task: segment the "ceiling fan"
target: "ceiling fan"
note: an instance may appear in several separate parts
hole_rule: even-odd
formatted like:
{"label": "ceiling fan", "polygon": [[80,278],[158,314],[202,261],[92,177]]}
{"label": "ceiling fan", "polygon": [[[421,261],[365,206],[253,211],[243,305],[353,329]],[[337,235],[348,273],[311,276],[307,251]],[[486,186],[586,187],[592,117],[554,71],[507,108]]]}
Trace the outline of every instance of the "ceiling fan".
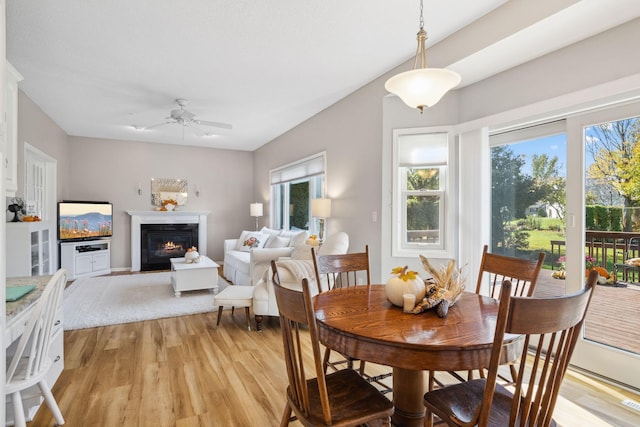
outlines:
{"label": "ceiling fan", "polygon": [[196,119],[196,115],[193,113],[185,109],[185,107],[189,102],[188,100],[179,98],[175,100],[179,107],[180,108],[171,110],[170,115],[166,117],[164,122],[141,128],[147,130],[167,124],[176,124],[180,125],[184,128],[187,127],[191,128],[194,132],[200,136],[208,136],[209,134],[202,131],[198,126],[207,126],[228,129],[233,129],[231,124],[209,121]]}

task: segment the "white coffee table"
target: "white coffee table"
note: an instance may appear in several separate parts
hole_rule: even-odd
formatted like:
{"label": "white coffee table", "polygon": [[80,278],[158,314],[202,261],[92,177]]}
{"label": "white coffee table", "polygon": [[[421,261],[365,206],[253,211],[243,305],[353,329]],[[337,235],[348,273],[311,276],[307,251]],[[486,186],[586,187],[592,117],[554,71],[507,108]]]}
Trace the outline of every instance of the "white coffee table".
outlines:
{"label": "white coffee table", "polygon": [[184,258],[171,258],[170,260],[172,273],[171,278],[172,283],[176,297],[180,297],[182,291],[209,289],[214,293],[214,295],[218,293],[218,271],[219,265],[206,256],[200,256],[200,262],[195,263],[186,263]]}

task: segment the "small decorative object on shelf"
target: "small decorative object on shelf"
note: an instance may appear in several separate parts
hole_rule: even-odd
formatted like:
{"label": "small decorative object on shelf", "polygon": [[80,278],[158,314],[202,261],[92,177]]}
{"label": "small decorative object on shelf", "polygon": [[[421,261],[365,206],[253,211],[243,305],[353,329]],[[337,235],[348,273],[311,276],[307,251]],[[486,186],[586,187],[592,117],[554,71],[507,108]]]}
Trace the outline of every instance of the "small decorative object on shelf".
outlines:
{"label": "small decorative object on shelf", "polygon": [[319,242],[317,238],[317,235],[313,234],[314,235],[310,235],[308,239],[304,242],[308,245],[311,246],[319,246]]}
{"label": "small decorative object on shelf", "polygon": [[415,296],[414,303],[424,298],[426,290],[424,282],[418,275],[416,271],[408,270],[408,266],[397,267],[392,270],[392,274],[397,275],[388,280],[385,287],[387,298],[393,305],[406,309],[409,302],[409,298],[407,298],[407,305],[405,305],[405,295],[410,294]]}
{"label": "small decorative object on shelf", "polygon": [[8,210],[13,213],[14,213],[14,216],[11,222],[19,222],[20,220],[18,213],[23,214],[25,213],[24,209],[25,207],[24,200],[20,198],[13,198],[10,205],[8,206]]}
{"label": "small decorative object on shelf", "polygon": [[455,260],[450,260],[447,265],[436,268],[431,265],[426,257],[419,255],[424,268],[432,276],[425,280],[425,296],[413,309],[412,313],[417,314],[431,308],[436,308],[437,315],[442,318],[447,316],[449,307],[453,306],[457,302],[465,288],[465,278],[462,274],[461,269],[455,268]]}
{"label": "small decorative object on shelf", "polygon": [[178,204],[175,200],[171,199],[161,200],[162,207],[159,209],[162,211],[171,211],[175,210],[178,205]]}
{"label": "small decorative object on shelf", "polygon": [[187,250],[185,254],[185,262],[188,263],[199,263],[200,261],[200,256],[197,250],[197,247],[193,246],[193,247],[187,249]]}

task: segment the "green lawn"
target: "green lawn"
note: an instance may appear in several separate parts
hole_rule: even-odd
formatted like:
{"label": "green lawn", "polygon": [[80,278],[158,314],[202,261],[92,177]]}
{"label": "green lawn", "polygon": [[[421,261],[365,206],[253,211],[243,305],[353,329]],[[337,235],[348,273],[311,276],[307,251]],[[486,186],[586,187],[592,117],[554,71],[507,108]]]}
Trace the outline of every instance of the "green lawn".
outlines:
{"label": "green lawn", "polygon": [[[526,257],[528,253],[531,259],[537,258],[537,254],[541,251],[546,252],[544,267],[546,269],[551,269],[552,265],[556,270],[558,267],[557,262],[558,254],[552,256],[551,251],[551,240],[565,240],[565,235],[563,231],[556,231],[559,229],[564,231],[564,225],[560,219],[548,218],[536,218],[532,220],[515,220],[514,223],[519,223],[531,221],[535,221],[539,225],[539,229],[533,229],[525,231],[530,235],[528,239],[529,245],[527,250],[518,251],[520,255]],[[565,252],[564,246],[562,249],[562,256]]]}

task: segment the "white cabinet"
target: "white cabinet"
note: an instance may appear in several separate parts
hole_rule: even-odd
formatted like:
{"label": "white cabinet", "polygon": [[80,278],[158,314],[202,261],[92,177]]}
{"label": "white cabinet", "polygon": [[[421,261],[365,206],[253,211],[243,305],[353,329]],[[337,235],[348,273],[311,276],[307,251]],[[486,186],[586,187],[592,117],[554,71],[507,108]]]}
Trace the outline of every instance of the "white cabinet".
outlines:
{"label": "white cabinet", "polygon": [[52,258],[52,229],[48,221],[40,221],[38,222],[10,222],[6,223],[6,277],[34,276],[48,275],[53,273]]}
{"label": "white cabinet", "polygon": [[11,64],[5,61],[5,88],[6,128],[5,139],[6,155],[5,159],[6,177],[6,196],[14,196],[17,189],[17,152],[18,140],[17,136],[18,98],[18,83],[24,79]]}
{"label": "white cabinet", "polygon": [[110,240],[98,240],[94,241],[68,242],[61,243],[61,267],[66,269],[68,273],[68,280],[74,280],[80,277],[96,276],[110,273]]}

